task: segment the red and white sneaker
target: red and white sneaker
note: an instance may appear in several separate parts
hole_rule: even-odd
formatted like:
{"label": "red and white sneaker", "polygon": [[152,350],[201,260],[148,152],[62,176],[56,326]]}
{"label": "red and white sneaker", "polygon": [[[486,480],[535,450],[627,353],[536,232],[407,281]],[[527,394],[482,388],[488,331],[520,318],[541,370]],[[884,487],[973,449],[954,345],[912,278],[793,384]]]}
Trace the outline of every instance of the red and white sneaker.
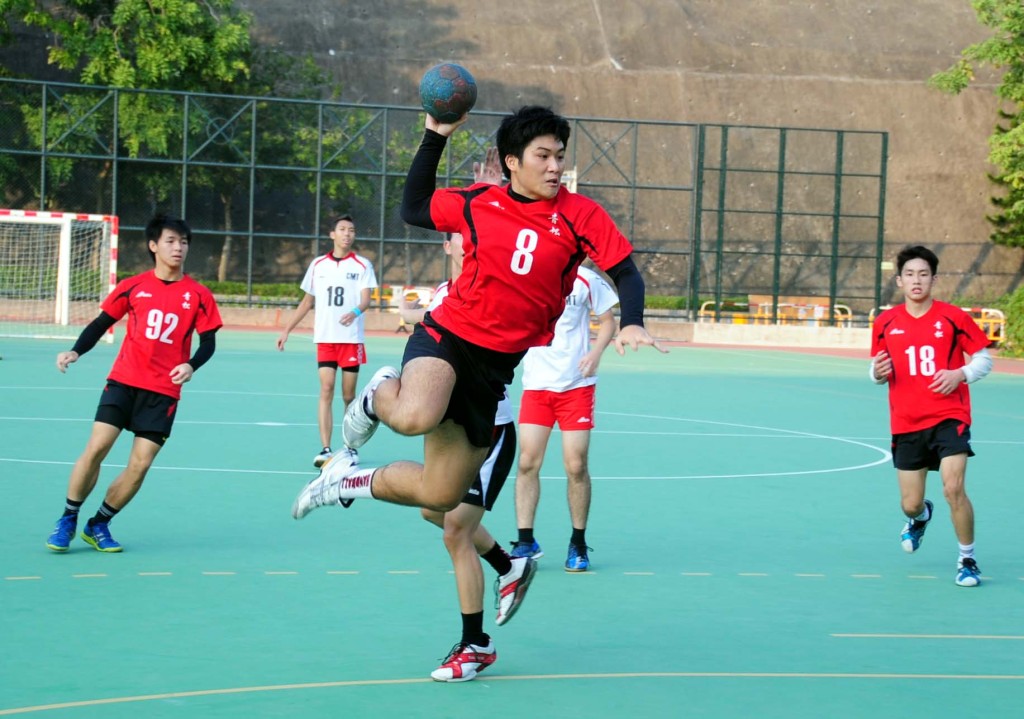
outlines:
{"label": "red and white sneaker", "polygon": [[524,599],[527,591],[536,571],[536,563],[534,559],[528,557],[512,558],[512,569],[506,574],[499,577],[495,583],[496,605],[498,612],[495,620],[497,625],[502,625],[512,618]]}
{"label": "red and white sneaker", "polygon": [[486,647],[476,645],[464,642],[460,642],[453,647],[441,666],[434,670],[431,674],[433,680],[443,682],[460,682],[472,680],[479,673],[495,662],[497,655],[493,642],[489,639]]}

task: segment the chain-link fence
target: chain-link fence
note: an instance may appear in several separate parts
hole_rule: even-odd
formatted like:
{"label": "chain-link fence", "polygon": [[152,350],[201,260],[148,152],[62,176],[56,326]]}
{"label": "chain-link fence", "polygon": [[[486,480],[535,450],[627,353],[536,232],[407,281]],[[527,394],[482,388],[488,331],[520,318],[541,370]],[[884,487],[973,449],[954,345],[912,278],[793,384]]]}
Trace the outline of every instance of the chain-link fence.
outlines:
{"label": "chain-link fence", "polygon": [[[356,218],[359,251],[374,261],[382,284],[432,285],[444,279],[445,268],[437,234],[404,225],[398,211],[406,171],[422,135],[422,112],[417,108],[132,90],[0,79],[0,168],[8,207],[114,214],[121,219],[120,268],[130,273],[150,266],[140,231],[154,211],[167,211],[186,217],[196,233],[188,268],[198,279],[238,282],[243,303],[259,303],[254,284],[298,282],[311,257],[328,249],[327,227],[330,216],[346,211]],[[689,317],[705,302],[717,312],[729,302],[766,294],[776,306],[792,295],[812,295],[865,312],[879,303],[887,134],[838,130],[746,127],[571,117],[572,133],[565,163],[579,190],[602,203],[632,242],[650,294],[672,296]],[[501,114],[475,111],[469,123],[453,137],[440,169],[440,184],[469,184],[473,165],[492,143]]]}

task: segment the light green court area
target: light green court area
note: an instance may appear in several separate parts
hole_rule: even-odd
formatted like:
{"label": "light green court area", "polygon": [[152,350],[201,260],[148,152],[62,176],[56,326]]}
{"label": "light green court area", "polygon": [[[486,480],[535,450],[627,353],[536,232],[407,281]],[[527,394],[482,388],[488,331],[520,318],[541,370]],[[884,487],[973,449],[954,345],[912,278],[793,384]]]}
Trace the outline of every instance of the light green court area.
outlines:
{"label": "light green court area", "polygon": [[[603,359],[591,456],[594,496],[588,535],[594,571],[576,576],[561,571],[570,531],[556,432],[545,466],[536,534],[546,554],[521,612],[505,627],[489,626],[500,658],[474,682],[444,686],[428,678],[461,632],[454,582],[439,532],[410,509],[361,500],[350,509],[328,508],[296,523],[288,514],[294,495],[315,474],[317,377],[309,336],[293,336],[285,353],[276,352],[273,333],[221,332],[215,359],[187,386],[172,436],[135,501],[110,526],[124,553],[101,555],[77,538],[62,556],[43,544],[61,510],[70,467],[83,448],[115,346],[101,345],[60,376],[53,361],[66,342],[0,341],[0,482],[5,500],[5,546],[0,558],[0,716],[78,717],[509,717],[949,717],[1017,714],[1024,691],[1024,571],[1020,527],[1024,493],[1019,470],[1024,439],[1024,376],[996,373],[973,387],[975,457],[969,462],[968,489],[978,517],[977,550],[984,584],[975,590],[954,586],[956,542],[936,474],[928,483],[938,513],[918,554],[906,555],[898,543],[902,520],[889,445],[886,391],[868,382],[864,360],[785,352],[676,346],[665,356],[647,350]],[[421,442],[380,430],[360,454],[364,467],[421,455]],[[516,536],[511,479],[486,524],[503,544]],[[371,337],[368,368],[400,363],[404,337]],[[106,462],[98,488],[82,510],[89,517],[128,454],[124,437]]]}

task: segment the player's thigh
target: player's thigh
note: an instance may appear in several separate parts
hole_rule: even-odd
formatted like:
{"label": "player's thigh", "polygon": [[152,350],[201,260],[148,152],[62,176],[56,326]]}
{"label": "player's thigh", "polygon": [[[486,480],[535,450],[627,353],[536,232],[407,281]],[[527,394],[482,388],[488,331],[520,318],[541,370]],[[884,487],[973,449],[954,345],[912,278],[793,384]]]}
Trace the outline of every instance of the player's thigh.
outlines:
{"label": "player's thigh", "polygon": [[582,471],[587,468],[591,432],[587,430],[575,431],[562,431],[562,444],[563,456],[566,466],[573,466]]}
{"label": "player's thigh", "polygon": [[417,357],[409,361],[402,369],[401,384],[396,410],[404,414],[420,417],[425,421],[433,420],[433,424],[439,424],[447,409],[456,380],[454,369],[447,361],[432,357]]}
{"label": "player's thigh", "polygon": [[553,427],[534,424],[519,424],[520,464],[532,467],[542,462]]}
{"label": "player's thigh", "polygon": [[318,368],[318,375],[322,394],[329,396],[333,395],[336,379],[337,367],[333,364],[321,364]]}
{"label": "player's thigh", "polygon": [[449,420],[442,423],[424,437],[424,463],[422,475],[422,487],[424,492],[434,503],[455,508],[462,500],[480,469],[488,453],[488,447],[476,447],[470,443],[463,427]]}
{"label": "player's thigh", "polygon": [[98,456],[104,458],[113,446],[122,431],[122,428],[103,421],[95,421],[86,447],[86,453]]}
{"label": "player's thigh", "polygon": [[946,456],[941,459],[939,472],[943,483],[944,489],[947,493],[951,491],[956,492],[961,492],[964,486],[968,454],[966,453],[952,455]]}
{"label": "player's thigh", "polygon": [[137,469],[146,470],[150,467],[161,449],[162,445],[148,438],[141,436],[136,436],[133,441],[129,460],[131,465]]}
{"label": "player's thigh", "polygon": [[909,470],[897,469],[897,478],[903,504],[907,506],[919,506],[924,499],[925,495],[926,480],[928,469],[925,468],[921,469]]}
{"label": "player's thigh", "polygon": [[472,505],[464,502],[444,514],[444,529],[446,535],[451,534],[465,535],[470,538],[482,521],[484,510],[483,506]]}

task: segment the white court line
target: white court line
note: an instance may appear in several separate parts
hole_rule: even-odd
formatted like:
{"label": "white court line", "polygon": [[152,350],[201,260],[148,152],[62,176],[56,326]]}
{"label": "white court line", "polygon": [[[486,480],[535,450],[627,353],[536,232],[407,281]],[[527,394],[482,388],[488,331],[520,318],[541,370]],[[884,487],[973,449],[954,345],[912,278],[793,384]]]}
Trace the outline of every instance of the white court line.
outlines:
{"label": "white court line", "polygon": [[894,639],[931,639],[954,640],[1003,640],[1020,641],[1024,640],[1024,636],[1014,635],[956,635],[928,634],[866,633],[862,634],[846,633],[833,633],[829,635],[838,638]]}

